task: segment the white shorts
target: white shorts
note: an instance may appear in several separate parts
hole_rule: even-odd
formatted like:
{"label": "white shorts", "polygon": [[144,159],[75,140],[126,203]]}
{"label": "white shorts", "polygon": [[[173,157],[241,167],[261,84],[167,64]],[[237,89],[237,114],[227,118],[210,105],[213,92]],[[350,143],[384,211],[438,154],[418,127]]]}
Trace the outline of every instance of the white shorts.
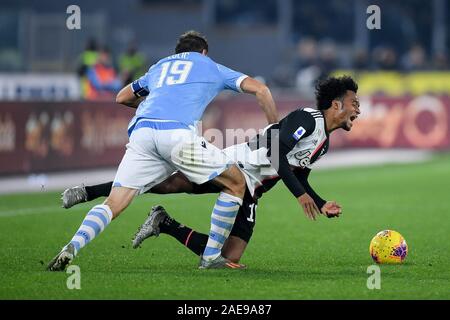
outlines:
{"label": "white shorts", "polygon": [[150,119],[140,119],[136,125],[130,136],[129,142],[126,146],[126,152],[119,166],[113,183],[114,187],[120,186],[139,190],[139,195],[163,181],[177,170],[181,172],[192,182],[201,184],[213,179],[235,163],[227,158],[224,152],[208,142],[202,137],[198,136],[195,130],[179,122]]}
{"label": "white shorts", "polygon": [[227,157],[229,159],[236,163],[243,173],[246,181],[247,188],[253,197],[256,188],[262,185],[264,180],[271,179],[278,177],[278,173],[271,165],[266,155],[268,150],[263,148],[253,151],[251,150],[247,143],[241,143],[243,144],[233,145],[223,150]]}

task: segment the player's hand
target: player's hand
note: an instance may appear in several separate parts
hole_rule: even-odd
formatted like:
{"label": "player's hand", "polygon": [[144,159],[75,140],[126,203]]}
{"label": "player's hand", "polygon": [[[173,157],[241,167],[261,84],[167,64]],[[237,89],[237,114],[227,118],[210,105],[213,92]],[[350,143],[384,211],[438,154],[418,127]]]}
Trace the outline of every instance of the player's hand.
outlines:
{"label": "player's hand", "polygon": [[301,205],[306,216],[312,220],[316,220],[316,216],[320,215],[320,211],[316,205],[313,199],[306,193],[297,198],[298,201],[300,205]]}
{"label": "player's hand", "polygon": [[329,218],[338,217],[339,217],[340,214],[342,214],[342,207],[337,202],[333,201],[328,201],[322,206],[321,211],[321,212]]}

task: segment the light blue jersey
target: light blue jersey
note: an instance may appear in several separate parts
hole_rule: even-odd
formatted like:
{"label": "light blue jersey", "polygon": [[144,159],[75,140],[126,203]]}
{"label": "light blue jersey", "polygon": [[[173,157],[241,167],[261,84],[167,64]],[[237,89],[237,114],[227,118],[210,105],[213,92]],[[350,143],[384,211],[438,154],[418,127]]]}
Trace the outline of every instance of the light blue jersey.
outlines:
{"label": "light blue jersey", "polygon": [[200,120],[207,106],[222,90],[229,89],[234,91],[241,92],[240,84],[247,76],[217,63],[208,57],[196,52],[185,52],[166,57],[150,67],[147,73],[132,84],[133,92],[138,96],[147,96],[145,100],[140,104],[129,126],[129,133],[133,130],[137,120],[143,118],[178,121],[188,126],[193,125]]}

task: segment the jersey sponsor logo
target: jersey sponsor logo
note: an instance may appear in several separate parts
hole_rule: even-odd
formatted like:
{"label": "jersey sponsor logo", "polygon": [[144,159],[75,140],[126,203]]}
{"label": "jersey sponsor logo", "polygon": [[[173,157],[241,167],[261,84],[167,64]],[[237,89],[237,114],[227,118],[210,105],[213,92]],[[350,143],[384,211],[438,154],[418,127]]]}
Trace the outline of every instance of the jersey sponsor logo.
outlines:
{"label": "jersey sponsor logo", "polygon": [[298,166],[303,168],[309,165],[310,164],[310,160],[311,152],[308,150],[304,151],[300,151],[294,154],[295,159],[299,160],[298,161]]}
{"label": "jersey sponsor logo", "polygon": [[296,141],[299,141],[304,134],[306,133],[306,130],[301,126],[294,132],[293,137]]}

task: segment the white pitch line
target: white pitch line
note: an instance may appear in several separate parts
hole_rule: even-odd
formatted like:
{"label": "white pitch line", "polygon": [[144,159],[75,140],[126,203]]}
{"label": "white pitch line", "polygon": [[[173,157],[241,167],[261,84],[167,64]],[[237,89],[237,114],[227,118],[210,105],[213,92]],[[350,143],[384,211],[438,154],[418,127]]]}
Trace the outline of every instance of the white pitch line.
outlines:
{"label": "white pitch line", "polygon": [[44,207],[24,208],[6,211],[2,211],[0,208],[0,218],[24,215],[40,214],[47,213],[55,213],[53,212],[61,211],[62,208],[55,206],[48,206]]}
{"label": "white pitch line", "polygon": [[[0,207],[0,218],[17,216],[26,215],[43,214],[48,213],[63,212],[62,214],[66,213],[68,214],[75,209],[80,210],[85,210],[86,212],[92,208],[96,204],[95,200],[91,202],[76,205],[73,209],[64,209],[58,204],[52,205],[54,206],[36,207],[20,208],[12,210],[8,210],[4,211]],[[156,201],[162,201],[165,203],[183,200],[188,199],[193,197],[192,195],[184,194],[173,194],[169,195],[164,195],[163,199],[160,198]],[[151,205],[152,201],[151,195],[149,195],[148,199]],[[152,199],[154,203],[157,199]]]}
{"label": "white pitch line", "polygon": [[[86,170],[43,174],[7,177],[0,177],[0,194],[8,194],[30,192],[55,191],[61,192],[68,187],[84,183],[86,185],[93,185],[113,180],[115,175],[116,169],[104,169]],[[360,149],[358,150],[336,150],[327,155],[314,166],[315,169],[325,169],[347,167],[388,164],[389,163],[405,163],[428,160],[431,156],[430,152],[425,150],[367,149]]]}

